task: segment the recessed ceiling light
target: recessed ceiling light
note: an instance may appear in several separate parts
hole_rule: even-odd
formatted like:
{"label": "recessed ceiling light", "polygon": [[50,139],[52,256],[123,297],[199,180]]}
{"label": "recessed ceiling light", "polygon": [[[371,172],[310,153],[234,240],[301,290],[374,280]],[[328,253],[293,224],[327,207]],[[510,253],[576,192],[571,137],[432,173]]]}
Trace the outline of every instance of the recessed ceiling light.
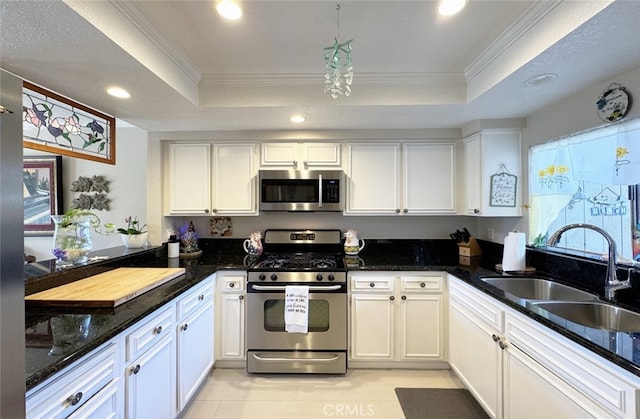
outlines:
{"label": "recessed ceiling light", "polygon": [[227,19],[234,20],[239,19],[242,15],[242,10],[240,6],[237,1],[233,0],[220,0],[216,5],[216,9],[219,14],[223,17]]}
{"label": "recessed ceiling light", "polygon": [[553,80],[557,77],[557,74],[551,73],[543,73],[545,74],[540,74],[532,77],[526,80],[524,84],[531,87],[540,85],[549,82]]}
{"label": "recessed ceiling light", "polygon": [[109,95],[119,98],[129,98],[130,96],[129,92],[124,89],[119,87],[113,86],[114,87],[110,87],[106,90]]}
{"label": "recessed ceiling light", "polygon": [[438,7],[438,11],[440,15],[446,16],[450,16],[460,12],[467,4],[469,0],[441,0]]}
{"label": "recessed ceiling light", "polygon": [[293,115],[290,119],[291,122],[296,123],[301,123],[305,121],[306,120],[302,115],[296,114],[298,115]]}

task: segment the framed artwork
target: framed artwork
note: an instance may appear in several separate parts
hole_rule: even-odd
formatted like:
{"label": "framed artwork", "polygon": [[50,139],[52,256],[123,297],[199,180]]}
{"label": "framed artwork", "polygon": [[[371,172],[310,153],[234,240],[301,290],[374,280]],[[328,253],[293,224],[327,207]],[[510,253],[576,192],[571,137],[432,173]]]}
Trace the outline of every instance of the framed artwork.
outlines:
{"label": "framed artwork", "polygon": [[41,156],[29,157],[25,156],[23,160],[23,186],[24,208],[24,236],[44,236],[53,235],[54,224],[50,216],[62,213],[62,156]]}
{"label": "framed artwork", "polygon": [[115,164],[115,119],[107,115],[40,87],[23,81],[23,147],[73,157],[111,164]]}

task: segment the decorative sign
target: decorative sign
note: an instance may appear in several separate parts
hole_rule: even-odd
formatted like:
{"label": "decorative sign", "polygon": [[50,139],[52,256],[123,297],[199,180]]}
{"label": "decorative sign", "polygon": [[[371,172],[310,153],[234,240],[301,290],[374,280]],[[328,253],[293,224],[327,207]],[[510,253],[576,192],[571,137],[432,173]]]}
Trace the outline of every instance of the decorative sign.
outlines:
{"label": "decorative sign", "polygon": [[109,116],[40,87],[27,82],[23,82],[23,147],[79,158],[111,164],[115,164],[115,119]]}
{"label": "decorative sign", "polygon": [[510,174],[504,165],[502,165],[499,171],[490,177],[490,200],[489,205],[493,207],[515,207],[516,203],[517,181],[517,176]]}

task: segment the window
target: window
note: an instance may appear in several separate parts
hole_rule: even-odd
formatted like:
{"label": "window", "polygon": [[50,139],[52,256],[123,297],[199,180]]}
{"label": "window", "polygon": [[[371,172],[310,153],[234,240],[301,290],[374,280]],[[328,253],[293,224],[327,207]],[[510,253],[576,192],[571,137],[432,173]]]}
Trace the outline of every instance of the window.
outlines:
{"label": "window", "polygon": [[[640,180],[640,118],[613,125],[609,125],[583,133],[531,147],[529,156],[530,206],[530,235],[535,246],[543,244],[550,235],[562,226],[573,223],[588,223],[602,228],[611,234],[616,241],[618,253],[625,259],[640,261],[640,246],[639,203],[637,199]],[[574,229],[564,233],[558,246],[577,251],[601,255],[607,253],[608,245],[603,237],[594,231],[583,229]]]}

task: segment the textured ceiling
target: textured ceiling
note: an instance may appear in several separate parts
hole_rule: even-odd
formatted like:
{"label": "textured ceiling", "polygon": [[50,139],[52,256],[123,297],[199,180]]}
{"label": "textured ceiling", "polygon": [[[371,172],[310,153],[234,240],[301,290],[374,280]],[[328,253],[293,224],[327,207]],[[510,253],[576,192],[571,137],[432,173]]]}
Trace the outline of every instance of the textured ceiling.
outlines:
{"label": "textured ceiling", "polygon": [[[523,117],[546,105],[598,83],[607,83],[609,79],[640,65],[640,24],[640,0],[579,0],[535,1],[513,0],[473,0],[460,15],[446,19],[436,16],[436,1],[342,1],[340,13],[340,41],[353,38],[354,83],[352,96],[333,99],[323,92],[323,48],[331,44],[336,33],[336,3],[322,0],[243,1],[244,17],[238,22],[223,21],[215,12],[212,1],[4,1],[0,2],[0,66],[22,77],[150,131],[205,130],[236,130],[457,128],[473,120]],[[115,83],[131,91],[132,98],[124,102],[104,95],[104,88]],[[533,88],[523,85],[530,76],[549,72],[558,74],[556,81]],[[288,119],[295,111],[308,117],[302,126],[294,126]]]}

